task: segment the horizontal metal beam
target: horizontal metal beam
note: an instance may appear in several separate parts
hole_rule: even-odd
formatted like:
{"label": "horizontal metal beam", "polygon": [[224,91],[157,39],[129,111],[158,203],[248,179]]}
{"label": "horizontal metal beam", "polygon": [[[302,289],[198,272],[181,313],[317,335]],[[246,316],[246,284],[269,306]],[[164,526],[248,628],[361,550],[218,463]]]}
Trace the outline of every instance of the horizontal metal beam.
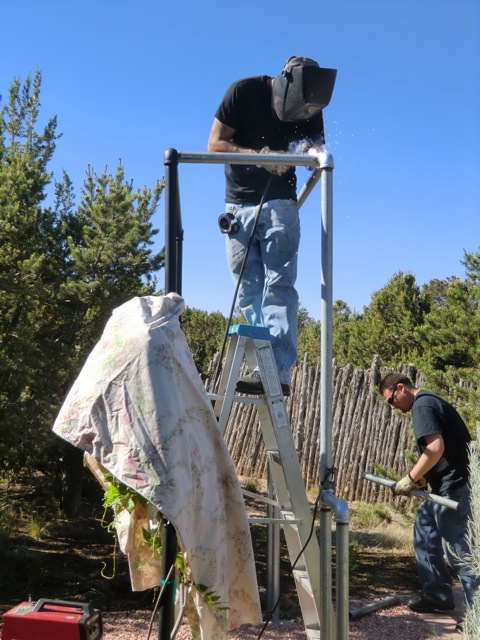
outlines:
{"label": "horizontal metal beam", "polygon": [[299,191],[297,200],[299,209],[304,204],[307,198],[318,182],[324,169],[332,170],[334,166],[333,157],[328,151],[322,151],[316,154],[290,154],[284,153],[272,154],[223,153],[213,152],[187,152],[170,149],[165,152],[166,157],[170,157],[174,153],[175,161],[186,163],[226,164],[253,165],[264,167],[279,165],[304,166],[313,169],[313,173]]}
{"label": "horizontal metal beam", "polygon": [[258,524],[279,524],[283,526],[293,525],[302,523],[302,520],[295,519],[293,520],[287,520],[283,518],[273,518],[257,516],[247,517],[248,522]]}
{"label": "horizontal metal beam", "polygon": [[263,154],[257,153],[253,154],[247,153],[192,152],[191,152],[178,151],[178,162],[189,163],[224,164],[249,165],[266,166],[281,165],[296,166],[294,165],[316,168],[320,167],[320,160],[322,154],[315,155],[301,154],[275,153]]}

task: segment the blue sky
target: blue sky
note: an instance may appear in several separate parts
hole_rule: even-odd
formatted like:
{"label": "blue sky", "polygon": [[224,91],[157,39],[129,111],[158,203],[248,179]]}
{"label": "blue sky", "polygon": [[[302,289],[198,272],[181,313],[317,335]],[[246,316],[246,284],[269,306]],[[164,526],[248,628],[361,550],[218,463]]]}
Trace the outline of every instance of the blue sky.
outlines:
{"label": "blue sky", "polygon": [[[74,183],[78,201],[88,165],[100,173],[106,165],[113,173],[120,158],[127,178],[139,187],[150,186],[164,175],[164,151],[171,146],[181,151],[205,151],[213,116],[227,86],[236,78],[261,74],[277,75],[290,55],[305,55],[339,71],[332,101],[324,111],[327,147],[334,157],[333,190],[334,237],[334,299],[341,299],[359,312],[398,270],[414,272],[420,286],[432,279],[465,274],[461,262],[464,251],[478,252],[480,233],[480,80],[480,6],[477,0],[367,0],[304,0],[301,4],[284,0],[243,0],[239,3],[147,0],[114,0],[67,2],[63,0],[3,0],[0,27],[0,91],[5,101],[11,80],[43,70],[41,119],[58,116],[58,130],[62,135],[50,168],[59,180],[64,168]],[[234,290],[224,257],[224,239],[217,228],[217,219],[224,209],[224,185],[222,165],[179,165],[183,227],[185,232],[183,293],[187,306],[228,313]],[[320,314],[320,187],[316,188],[301,211],[302,229],[298,283],[301,304],[316,319]],[[164,200],[153,222],[160,228],[159,243],[164,244]],[[298,168],[299,186],[309,177],[305,169]]]}

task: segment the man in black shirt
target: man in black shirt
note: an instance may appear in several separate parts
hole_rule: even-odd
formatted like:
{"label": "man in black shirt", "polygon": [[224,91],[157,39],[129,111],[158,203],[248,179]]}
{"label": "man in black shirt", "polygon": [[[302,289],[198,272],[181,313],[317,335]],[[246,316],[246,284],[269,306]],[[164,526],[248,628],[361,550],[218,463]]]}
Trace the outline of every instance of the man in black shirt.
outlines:
{"label": "man in black shirt", "polygon": [[381,379],[378,390],[392,409],[398,409],[404,413],[411,411],[413,425],[419,456],[418,460],[406,476],[397,482],[393,489],[396,495],[408,495],[421,479],[425,478],[434,494],[447,497],[459,503],[457,511],[429,501],[423,502],[417,510],[414,529],[414,546],[422,593],[411,599],[408,605],[413,611],[422,612],[453,609],[452,580],[445,558],[462,583],[468,605],[472,604],[474,593],[479,584],[465,559],[469,554],[467,539],[467,521],[471,517],[469,481],[469,445],[471,437],[465,424],[455,408],[442,398],[426,390],[421,390],[414,386],[408,377],[396,372],[391,372]]}
{"label": "man in black shirt", "polygon": [[[290,395],[290,370],[297,357],[297,329],[298,295],[295,288],[300,231],[299,215],[297,205],[295,168],[287,166],[259,168],[252,158],[252,165],[225,164],[227,214],[234,217],[234,230],[226,236],[228,262],[234,281],[238,282],[247,248],[251,242],[238,291],[240,307],[249,324],[269,327],[272,338],[272,347],[284,395]],[[322,109],[330,99],[334,84],[325,72],[334,71],[320,68],[314,60],[302,57],[292,57],[287,62],[281,74],[274,78],[265,75],[245,78],[234,82],[228,89],[216,112],[208,143],[208,150],[212,152],[246,153],[254,155],[267,151],[297,153],[312,148],[320,151],[324,142]],[[252,394],[263,394],[263,388],[258,372],[253,372],[237,381],[237,391]],[[330,82],[331,86],[326,92],[321,90]],[[264,199],[260,212],[258,205]]]}

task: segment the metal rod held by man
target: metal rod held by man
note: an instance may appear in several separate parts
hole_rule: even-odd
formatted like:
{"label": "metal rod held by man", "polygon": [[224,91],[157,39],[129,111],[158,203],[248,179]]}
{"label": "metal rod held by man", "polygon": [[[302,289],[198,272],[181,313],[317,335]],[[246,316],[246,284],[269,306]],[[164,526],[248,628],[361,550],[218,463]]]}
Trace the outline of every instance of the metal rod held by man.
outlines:
{"label": "metal rod held by man", "polygon": [[[437,503],[452,509],[458,511],[458,502],[454,501],[450,499],[421,490],[417,489],[413,489],[410,494],[421,499]],[[362,478],[382,485],[391,488],[396,484],[397,481],[370,473],[364,472],[362,474]]]}

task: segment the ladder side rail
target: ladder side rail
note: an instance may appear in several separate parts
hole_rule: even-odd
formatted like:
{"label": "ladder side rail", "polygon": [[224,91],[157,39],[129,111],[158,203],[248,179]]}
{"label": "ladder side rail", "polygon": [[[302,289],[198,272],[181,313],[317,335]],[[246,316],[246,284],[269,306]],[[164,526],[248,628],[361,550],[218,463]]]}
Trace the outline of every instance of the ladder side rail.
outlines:
{"label": "ladder side rail", "polygon": [[[281,512],[287,513],[291,512],[300,523],[298,527],[298,535],[302,547],[306,544],[311,531],[313,515],[307,496],[293,440],[289,426],[279,428],[271,421],[274,430],[265,426],[270,420],[268,408],[264,406],[257,406],[259,414],[273,482]],[[320,570],[315,561],[311,568],[314,591],[319,592],[320,586]],[[306,553],[318,543],[316,536],[312,537],[306,549]],[[313,549],[316,554],[318,549]],[[273,410],[278,412],[278,408]],[[277,437],[275,442],[275,432]]]}
{"label": "ladder side rail", "polygon": [[249,339],[245,346],[245,354],[250,370],[258,368],[264,388],[266,398],[271,397],[279,397],[283,400],[283,395],[276,365],[274,360],[272,346],[270,340],[254,339]]}
{"label": "ladder side rail", "polygon": [[218,424],[222,434],[225,432],[235,395],[235,388],[242,362],[245,350],[246,338],[242,336],[232,335],[230,338],[229,346],[219,383],[218,394],[223,396],[215,401],[214,410],[218,420]]}
{"label": "ladder side rail", "polygon": [[[268,458],[270,472],[282,515],[285,519],[284,532],[292,565],[297,560],[297,568],[293,570],[306,627],[317,626],[321,617],[318,608],[320,601],[320,570],[318,540],[313,534],[310,539],[313,515],[308,501],[294,440],[286,408],[270,341],[255,340],[246,344],[246,357],[250,368],[258,367],[265,391],[265,403],[257,408]],[[292,513],[297,524],[289,524],[286,515]]]}

